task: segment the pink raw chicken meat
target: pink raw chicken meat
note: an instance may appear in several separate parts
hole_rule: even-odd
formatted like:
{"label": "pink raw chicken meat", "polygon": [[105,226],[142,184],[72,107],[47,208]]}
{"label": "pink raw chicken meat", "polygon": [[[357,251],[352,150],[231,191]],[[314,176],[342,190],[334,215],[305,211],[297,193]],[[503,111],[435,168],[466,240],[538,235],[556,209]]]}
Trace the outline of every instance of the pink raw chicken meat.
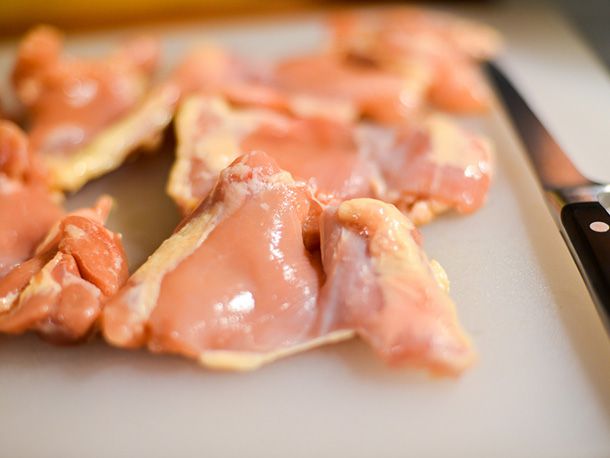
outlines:
{"label": "pink raw chicken meat", "polygon": [[[102,329],[107,342],[120,347],[148,346],[151,351],[182,354],[210,367],[230,369],[252,369],[281,357],[319,345],[361,335],[389,364],[410,363],[444,375],[457,375],[472,362],[474,354],[469,341],[457,323],[454,307],[446,292],[447,279],[439,265],[428,261],[419,244],[417,233],[410,221],[391,205],[370,199],[358,199],[327,207],[317,201],[308,185],[294,179],[263,152],[253,152],[239,158],[223,171],[213,191],[129,280],[126,286],[108,303],[103,312]],[[366,301],[361,297],[362,291],[348,285],[366,286]]]}
{"label": "pink raw chicken meat", "polygon": [[91,140],[91,138],[123,115],[137,103],[144,93],[148,77],[156,65],[159,50],[156,41],[146,38],[129,42],[108,57],[94,60],[79,59],[62,54],[62,37],[58,31],[49,27],[38,27],[30,32],[21,43],[13,74],[13,82],[20,100],[30,110],[31,124],[30,136],[33,149],[44,154],[66,154]]}
{"label": "pink raw chicken meat", "polygon": [[392,128],[347,124],[323,119],[295,119],[267,110],[233,109],[220,98],[194,97],[187,100],[181,108],[176,120],[177,158],[168,182],[168,192],[186,213],[192,210],[214,185],[220,171],[239,155],[250,151],[261,150],[273,157],[281,167],[300,179],[308,180],[317,187],[318,198],[325,201],[362,197],[373,197],[396,204],[419,224],[427,222],[438,213],[452,207],[463,213],[473,212],[484,203],[489,186],[491,173],[491,148],[486,140],[459,127],[449,119],[439,115],[430,116],[410,127]]}
{"label": "pink raw chicken meat", "polygon": [[437,214],[451,208],[462,214],[472,213],[481,207],[486,201],[493,171],[493,150],[490,142],[485,138],[460,127],[451,119],[441,115],[430,115],[419,124],[403,129],[388,129],[371,126],[362,126],[359,131],[360,147],[365,150],[383,178],[380,189],[376,191],[376,197],[394,204],[409,215],[418,225],[429,221]]}
{"label": "pink raw chicken meat", "polygon": [[275,67],[275,77],[278,85],[285,90],[303,96],[323,98],[352,105],[358,117],[365,117],[385,124],[407,124],[422,109],[427,88],[427,75],[416,70],[408,77],[402,74],[383,69],[367,60],[355,58],[346,58],[335,53],[322,53],[284,59]]}
{"label": "pink raw chicken meat", "polygon": [[320,117],[341,120],[351,120],[355,115],[355,108],[351,102],[317,96],[294,93],[281,86],[273,72],[272,66],[248,61],[219,46],[206,44],[198,47],[188,54],[177,67],[165,84],[166,90],[171,86],[181,99],[193,93],[212,95],[221,95],[237,105],[242,106],[263,107],[301,117]]}
{"label": "pink raw chicken meat", "polygon": [[33,257],[15,267],[0,280],[0,333],[19,334],[31,329],[38,332],[42,337],[56,343],[70,343],[82,340],[94,330],[97,318],[106,299],[114,295],[127,279],[128,274],[127,263],[120,236],[106,229],[103,224],[111,207],[111,199],[103,196],[92,209],[83,209],[65,216],[51,229],[46,238],[38,247]]}
{"label": "pink raw chicken meat", "polygon": [[403,7],[375,11],[342,13],[334,16],[330,23],[333,34],[333,49],[346,60],[351,56],[367,60],[379,68],[402,75],[409,81],[416,80],[427,87],[426,92],[428,100],[441,109],[462,113],[475,113],[483,111],[489,107],[490,93],[477,67],[477,61],[494,57],[500,49],[501,41],[497,32],[482,24],[420,9]]}
{"label": "pink raw chicken meat", "polygon": [[29,258],[55,222],[64,214],[59,204],[59,197],[48,192],[45,172],[30,150],[26,136],[18,127],[7,121],[0,121],[0,279],[15,265]]}
{"label": "pink raw chicken meat", "polygon": [[116,152],[110,147],[128,141],[130,137],[124,134],[122,126],[144,98],[159,56],[159,46],[156,40],[146,37],[130,40],[107,57],[94,59],[83,59],[64,54],[61,34],[51,27],[41,26],[29,32],[21,43],[12,76],[13,85],[20,100],[27,109],[30,120],[29,134],[32,149],[40,154],[50,169],[52,184],[58,188],[71,190],[76,189],[89,179],[120,165]]}
{"label": "pink raw chicken meat", "polygon": [[353,138],[350,125],[322,119],[295,119],[265,109],[233,109],[220,98],[199,96],[188,99],[181,108],[176,118],[177,148],[177,159],[171,173],[167,190],[186,214],[191,211],[209,192],[217,181],[218,174],[242,153],[255,150],[263,150],[277,161],[280,166],[300,178],[314,180],[321,193],[328,193],[328,198],[370,194],[369,173],[366,160],[355,153],[357,148]]}
{"label": "pink raw chicken meat", "polygon": [[421,246],[421,238],[412,222],[394,206],[374,199],[361,198],[345,201],[335,207],[326,207],[321,224],[321,249],[326,281],[321,290],[319,301],[321,312],[318,332],[324,334],[336,328],[352,329],[373,348],[382,359],[393,365],[405,363],[426,368],[432,373],[456,375],[473,362],[474,354],[469,339],[459,325],[454,304],[448,295],[449,283],[445,272],[437,261],[429,261]]}

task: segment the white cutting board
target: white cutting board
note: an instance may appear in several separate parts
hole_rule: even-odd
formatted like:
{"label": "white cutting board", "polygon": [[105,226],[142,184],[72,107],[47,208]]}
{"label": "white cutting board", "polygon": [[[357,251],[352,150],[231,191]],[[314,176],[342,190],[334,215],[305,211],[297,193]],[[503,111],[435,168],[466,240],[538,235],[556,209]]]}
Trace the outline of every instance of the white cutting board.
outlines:
{"label": "white cutting board", "polygon": [[[363,457],[405,456],[424,457],[610,457],[610,344],[575,267],[545,207],[521,151],[504,118],[497,111],[484,127],[497,143],[497,174],[487,206],[472,217],[445,217],[424,229],[427,248],[447,269],[462,322],[473,337],[480,354],[479,364],[458,380],[434,380],[419,372],[386,368],[363,344],[355,341],[302,354],[249,374],[213,373],[180,358],[111,349],[99,341],[76,348],[55,348],[32,337],[0,338],[0,456],[119,457],[219,456],[292,457],[304,456]],[[610,180],[610,84],[607,73],[558,17],[543,10],[526,11],[489,9],[471,13],[499,26],[509,42],[503,62],[547,123],[585,171]],[[119,205],[109,224],[124,231],[132,263],[139,263],[171,230],[178,216],[161,188],[172,159],[170,153],[137,161],[87,187],[68,202],[71,207],[91,202],[102,189],[116,195]],[[321,37],[315,17],[281,22],[175,26],[163,29],[174,62],[189,40],[207,34],[253,56],[273,56],[313,48]],[[74,47],[108,46],[108,34],[83,37]],[[0,59],[5,74],[11,48],[6,48]]]}

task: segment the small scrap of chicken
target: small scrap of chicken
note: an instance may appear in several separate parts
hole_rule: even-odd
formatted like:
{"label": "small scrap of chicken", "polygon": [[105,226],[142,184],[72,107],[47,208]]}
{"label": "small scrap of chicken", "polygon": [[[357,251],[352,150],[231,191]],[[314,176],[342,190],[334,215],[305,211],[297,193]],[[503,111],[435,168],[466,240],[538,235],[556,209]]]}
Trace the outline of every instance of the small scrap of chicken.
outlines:
{"label": "small scrap of chicken", "polygon": [[101,197],[93,208],[79,210],[63,217],[49,232],[30,259],[12,268],[0,281],[0,333],[19,334],[33,329],[47,340],[57,343],[71,343],[81,341],[94,331],[97,319],[106,300],[114,295],[128,278],[128,267],[120,236],[106,229],[104,225],[112,203],[109,197]]}
{"label": "small scrap of chicken", "polygon": [[253,369],[279,358],[320,345],[360,335],[390,364],[416,364],[440,375],[457,375],[472,363],[474,354],[469,341],[458,324],[453,304],[447,294],[448,280],[439,265],[428,261],[419,244],[417,232],[411,222],[391,205],[370,199],[349,200],[330,208],[316,200],[309,185],[295,180],[264,152],[253,152],[240,157],[222,172],[212,192],[129,280],[127,284],[104,308],[102,322],[103,337],[113,345],[132,348],[146,345],[153,352],[175,353],[196,359],[207,367],[240,370]]}
{"label": "small scrap of chicken", "polygon": [[221,170],[229,165],[238,155],[257,150],[264,151],[275,159],[281,167],[297,178],[307,180],[316,186],[319,198],[325,202],[360,197],[373,197],[396,204],[418,224],[428,222],[437,214],[451,208],[463,213],[475,211],[484,203],[489,186],[491,173],[491,147],[486,140],[459,127],[449,119],[439,115],[429,116],[422,122],[399,128],[347,124],[323,119],[296,119],[263,109],[234,109],[220,98],[199,96],[188,99],[183,105],[176,118],[177,158],[169,178],[168,192],[186,214],[198,205],[213,187]]}
{"label": "small scrap of chicken", "polygon": [[63,211],[59,203],[59,197],[50,193],[47,188],[47,181],[45,172],[30,149],[26,135],[12,122],[0,120],[0,279],[17,264],[29,258],[54,223],[62,217]]}
{"label": "small scrap of chicken", "polygon": [[106,57],[95,59],[80,59],[62,53],[62,36],[56,29],[42,25],[32,30],[21,43],[12,76],[12,81],[18,97],[28,111],[30,122],[29,135],[32,149],[40,154],[50,171],[51,183],[56,189],[75,190],[89,180],[118,167],[125,158],[139,143],[134,143],[130,129],[134,127],[133,112],[143,100],[159,56],[159,44],[155,39],[144,37],[131,40]]}
{"label": "small scrap of chicken", "polygon": [[440,109],[461,113],[478,113],[489,108],[490,93],[478,69],[478,61],[493,58],[502,46],[499,34],[488,26],[449,15],[411,7],[403,7],[362,12],[349,12],[336,15],[330,22],[333,37],[332,50],[344,60],[354,59],[367,62],[373,67],[401,75],[417,87],[424,88],[429,101]]}

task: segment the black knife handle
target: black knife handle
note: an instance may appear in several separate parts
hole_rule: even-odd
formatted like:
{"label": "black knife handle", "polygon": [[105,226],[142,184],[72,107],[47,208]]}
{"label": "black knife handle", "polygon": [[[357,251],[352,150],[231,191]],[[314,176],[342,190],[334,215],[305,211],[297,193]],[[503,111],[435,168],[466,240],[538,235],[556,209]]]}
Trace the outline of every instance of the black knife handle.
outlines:
{"label": "black knife handle", "polygon": [[606,326],[610,331],[610,230],[606,230],[606,225],[610,226],[610,215],[600,203],[596,202],[569,203],[563,207],[561,213],[561,219],[563,227],[562,235],[567,239],[570,250],[589,289],[596,304],[600,315]]}

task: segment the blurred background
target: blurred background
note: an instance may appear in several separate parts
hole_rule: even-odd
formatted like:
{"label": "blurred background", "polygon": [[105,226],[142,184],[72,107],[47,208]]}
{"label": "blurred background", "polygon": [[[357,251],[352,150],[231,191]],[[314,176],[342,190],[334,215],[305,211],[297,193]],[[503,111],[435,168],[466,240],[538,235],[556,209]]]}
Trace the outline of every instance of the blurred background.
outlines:
{"label": "blurred background", "polygon": [[[367,1],[277,0],[201,0],[0,0],[0,38],[10,38],[20,35],[34,24],[43,23],[53,24],[65,30],[74,31],[116,27],[133,24],[200,19],[220,19],[259,16],[264,16],[358,6],[369,6],[378,5],[382,2]],[[610,0],[549,0],[545,3],[552,4],[570,20],[606,64],[606,68],[610,68]],[[494,5],[511,4],[520,4],[525,9],[542,0],[471,0],[464,2],[453,1],[443,3],[428,1],[423,3],[433,6],[454,5],[461,3]],[[383,2],[397,4],[406,2]]]}

